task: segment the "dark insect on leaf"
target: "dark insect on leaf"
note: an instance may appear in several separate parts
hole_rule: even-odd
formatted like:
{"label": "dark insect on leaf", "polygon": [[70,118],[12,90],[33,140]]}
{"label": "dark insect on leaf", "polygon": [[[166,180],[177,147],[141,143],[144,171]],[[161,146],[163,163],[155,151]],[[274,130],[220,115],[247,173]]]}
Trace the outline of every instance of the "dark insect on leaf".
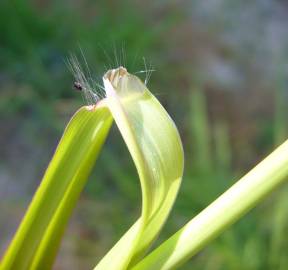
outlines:
{"label": "dark insect on leaf", "polygon": [[80,84],[82,83],[76,82],[73,83],[74,89],[75,89],[79,91],[82,91],[83,90],[83,86]]}

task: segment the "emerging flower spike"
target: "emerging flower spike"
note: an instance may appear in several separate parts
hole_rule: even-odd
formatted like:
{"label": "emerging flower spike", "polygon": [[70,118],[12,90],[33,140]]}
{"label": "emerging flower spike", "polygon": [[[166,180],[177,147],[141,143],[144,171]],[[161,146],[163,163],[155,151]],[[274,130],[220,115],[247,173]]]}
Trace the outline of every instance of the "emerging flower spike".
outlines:
{"label": "emerging flower spike", "polygon": [[[74,89],[78,91],[82,92],[83,97],[87,105],[96,105],[100,100],[105,98],[107,93],[107,89],[98,83],[92,78],[90,70],[88,64],[84,55],[80,48],[81,54],[85,65],[85,73],[83,68],[75,55],[71,54],[70,58],[67,62],[67,66],[73,75],[75,80],[73,84]],[[128,73],[126,68],[122,66],[118,67],[120,68],[111,69],[107,71],[103,78],[104,80],[107,79],[112,83],[113,81],[113,86],[117,88],[118,81],[127,74],[131,78],[133,75]],[[145,69],[134,73],[136,74],[141,73],[145,73],[146,75],[144,83],[146,87],[152,74],[154,70],[151,65],[151,63],[149,67],[147,66],[145,58],[143,58],[144,64]],[[135,79],[137,76],[134,75]]]}

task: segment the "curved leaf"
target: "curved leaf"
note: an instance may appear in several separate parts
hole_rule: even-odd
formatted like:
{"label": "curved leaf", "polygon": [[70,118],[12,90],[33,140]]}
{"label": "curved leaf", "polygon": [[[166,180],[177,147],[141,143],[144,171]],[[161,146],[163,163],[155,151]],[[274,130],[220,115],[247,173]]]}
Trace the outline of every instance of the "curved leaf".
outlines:
{"label": "curved leaf", "polygon": [[145,253],[157,236],[167,218],[176,196],[180,185],[183,171],[184,157],[181,141],[177,130],[173,122],[165,110],[158,101],[149,91],[143,83],[135,76],[128,73],[123,67],[117,69],[108,71],[103,79],[107,96],[106,103],[110,110],[113,116],[132,157],[137,169],[140,179],[142,191],[142,211],[141,216],[123,237],[118,242],[94,269],[127,269],[137,262]]}

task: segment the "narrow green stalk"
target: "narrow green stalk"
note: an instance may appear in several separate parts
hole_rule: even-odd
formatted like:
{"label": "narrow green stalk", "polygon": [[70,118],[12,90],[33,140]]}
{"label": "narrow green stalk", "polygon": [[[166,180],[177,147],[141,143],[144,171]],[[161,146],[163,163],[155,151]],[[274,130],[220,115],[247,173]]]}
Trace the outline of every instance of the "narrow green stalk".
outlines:
{"label": "narrow green stalk", "polygon": [[277,145],[281,143],[285,140],[287,133],[287,125],[286,118],[287,120],[286,101],[285,93],[286,91],[286,77],[283,71],[284,70],[283,63],[278,64],[279,67],[276,74],[275,96],[274,97],[275,101],[274,124],[274,141],[275,145]]}
{"label": "narrow green stalk", "polygon": [[212,166],[211,153],[211,142],[209,124],[207,112],[207,104],[204,92],[200,89],[195,89],[191,94],[191,98],[190,123],[191,123],[190,127],[193,143],[193,147],[191,150],[195,155],[195,159],[194,161],[198,168],[202,170],[210,170]]}
{"label": "narrow green stalk", "polygon": [[132,270],[143,270],[145,269],[154,270],[174,269],[182,264],[195,254],[209,242],[216,237],[230,225],[239,219],[262,199],[274,190],[278,186],[286,180],[288,175],[288,140],[278,148],[215,201],[187,224],[180,230],[152,252],[135,266]]}
{"label": "narrow green stalk", "polygon": [[230,143],[229,136],[228,128],[226,123],[222,121],[218,121],[215,126],[214,129],[215,150],[215,154],[217,163],[218,171],[221,172],[226,172],[224,173],[230,172],[231,168],[231,147]]}
{"label": "narrow green stalk", "polygon": [[287,250],[285,247],[287,244],[287,238],[286,236],[288,224],[288,210],[287,206],[288,198],[288,186],[285,186],[277,195],[277,201],[273,209],[272,224],[271,235],[269,249],[269,263],[271,269],[280,269],[281,262],[281,258],[287,254]]}

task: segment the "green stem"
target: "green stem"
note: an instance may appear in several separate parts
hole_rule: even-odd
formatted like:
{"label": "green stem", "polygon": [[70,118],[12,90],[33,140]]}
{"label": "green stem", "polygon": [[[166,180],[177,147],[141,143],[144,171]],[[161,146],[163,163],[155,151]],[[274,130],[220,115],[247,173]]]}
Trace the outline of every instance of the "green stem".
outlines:
{"label": "green stem", "polygon": [[216,200],[188,223],[180,230],[154,250],[135,266],[132,270],[143,270],[145,269],[154,270],[174,269],[181,265],[194,255],[209,242],[220,234],[229,226],[239,219],[262,199],[274,190],[278,186],[286,180],[288,175],[288,140],[278,148]]}

